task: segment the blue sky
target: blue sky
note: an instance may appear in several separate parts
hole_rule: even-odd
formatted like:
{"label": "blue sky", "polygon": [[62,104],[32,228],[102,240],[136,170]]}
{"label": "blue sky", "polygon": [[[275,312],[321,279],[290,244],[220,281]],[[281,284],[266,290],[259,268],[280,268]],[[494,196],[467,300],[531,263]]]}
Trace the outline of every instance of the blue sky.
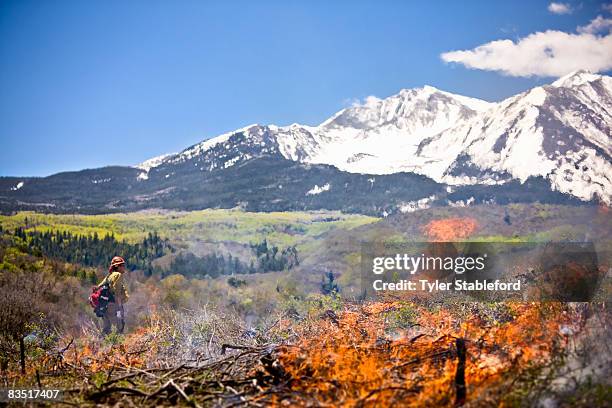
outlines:
{"label": "blue sky", "polygon": [[129,165],[166,152],[177,151],[202,140],[251,123],[287,125],[294,122],[316,125],[352,101],[371,95],[386,97],[403,88],[431,85],[444,90],[494,101],[554,79],[539,76],[516,77],[442,61],[440,54],[450,51],[471,49],[494,40],[509,39],[516,41],[538,31],[553,30],[575,33],[578,26],[584,26],[603,12],[601,1],[568,2],[571,13],[551,13],[547,1],[500,2],[316,1],[158,1],[3,1],[0,5],[0,175],[47,175],[57,172],[114,164]]}

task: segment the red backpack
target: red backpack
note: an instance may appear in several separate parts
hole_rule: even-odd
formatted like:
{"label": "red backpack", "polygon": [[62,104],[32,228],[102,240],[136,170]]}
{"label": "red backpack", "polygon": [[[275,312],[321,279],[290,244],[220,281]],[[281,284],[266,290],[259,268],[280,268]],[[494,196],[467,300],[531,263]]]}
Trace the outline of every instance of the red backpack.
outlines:
{"label": "red backpack", "polygon": [[115,301],[107,279],[108,275],[104,280],[101,285],[92,287],[92,292],[89,297],[89,302],[95,313],[99,317],[103,317],[106,313],[107,308],[109,303]]}

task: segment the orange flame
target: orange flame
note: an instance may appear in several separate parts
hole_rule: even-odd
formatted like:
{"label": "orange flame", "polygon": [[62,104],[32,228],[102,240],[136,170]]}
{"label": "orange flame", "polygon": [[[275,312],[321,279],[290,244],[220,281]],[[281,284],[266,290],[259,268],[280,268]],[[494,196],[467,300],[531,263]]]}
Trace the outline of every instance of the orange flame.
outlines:
{"label": "orange flame", "polygon": [[444,218],[446,219],[432,220],[422,228],[423,233],[434,241],[453,241],[451,240],[466,238],[473,234],[478,229],[478,222],[472,218]]}

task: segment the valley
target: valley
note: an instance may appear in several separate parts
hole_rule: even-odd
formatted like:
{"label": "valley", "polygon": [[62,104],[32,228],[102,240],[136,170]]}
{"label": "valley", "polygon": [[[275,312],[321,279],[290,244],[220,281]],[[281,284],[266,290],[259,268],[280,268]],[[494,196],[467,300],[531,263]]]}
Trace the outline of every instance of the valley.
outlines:
{"label": "valley", "polygon": [[[455,397],[458,339],[464,339],[468,356],[465,373],[469,386],[467,396],[474,404],[524,403],[560,377],[573,375],[565,360],[597,347],[592,340],[606,335],[606,327],[598,323],[610,317],[601,307],[611,288],[608,275],[591,303],[585,304],[591,317],[586,319],[581,305],[550,302],[476,302],[458,291],[433,291],[427,295],[384,292],[375,299],[361,301],[359,260],[363,242],[421,240],[467,240],[475,242],[502,242],[593,241],[604,266],[611,262],[612,224],[607,207],[530,204],[513,204],[504,206],[482,205],[469,208],[443,207],[390,216],[385,219],[330,211],[255,213],[233,210],[170,211],[158,210],[102,215],[69,215],[26,212],[0,217],[0,265],[16,275],[51,282],[53,290],[70,296],[37,306],[45,310],[45,321],[61,331],[44,332],[42,328],[28,335],[25,377],[18,373],[18,354],[8,342],[5,378],[27,387],[36,377],[47,387],[65,388],[64,400],[81,405],[146,404],[206,404],[210,394],[217,405],[231,405],[229,387],[237,387],[245,398],[274,405],[280,395],[298,405],[335,400],[335,390],[342,390],[345,401],[357,404],[365,398],[369,404],[389,404],[410,394],[415,407],[422,403],[447,404]],[[102,237],[107,233],[136,246],[152,232],[173,247],[153,263],[166,268],[183,254],[234,256],[242,260],[255,256],[253,244],[296,248],[299,263],[282,271],[237,273],[214,277],[195,274],[179,267],[153,271],[149,277],[143,270],[132,270],[128,275],[127,333],[98,337],[97,324],[85,302],[93,273],[96,281],[104,275],[105,265],[86,267],[28,253],[28,242],[12,236],[11,230],[22,227],[26,231],[49,231]],[[577,404],[592,404],[607,398],[605,386],[586,386],[571,394]],[[184,391],[186,400],[174,399],[182,393],[163,388],[162,378],[171,378]],[[576,347],[563,346],[564,331],[575,330]],[[599,376],[605,375],[592,359],[580,363]],[[323,381],[334,381],[332,388],[305,374],[315,369]],[[548,377],[531,377],[532,369],[551,370]],[[558,388],[555,398],[568,398],[568,389]],[[421,387],[412,389],[412,375],[419,375]],[[14,288],[15,296],[28,292],[28,285]],[[182,380],[196,377],[195,389]],[[234,361],[235,368],[227,372],[226,361]],[[11,295],[5,300],[18,304],[18,299]],[[2,281],[3,288],[13,287],[11,282]],[[268,360],[283,370],[271,369]],[[513,357],[513,349],[523,352]],[[585,381],[575,374],[575,381]]]}

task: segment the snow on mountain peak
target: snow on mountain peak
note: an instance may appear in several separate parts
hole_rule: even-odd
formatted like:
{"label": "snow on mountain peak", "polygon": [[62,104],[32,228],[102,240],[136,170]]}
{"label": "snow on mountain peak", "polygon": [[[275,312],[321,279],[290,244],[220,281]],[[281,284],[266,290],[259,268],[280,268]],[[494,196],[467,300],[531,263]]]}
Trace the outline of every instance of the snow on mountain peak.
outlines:
{"label": "snow on mountain peak", "polygon": [[306,126],[295,123],[287,126],[268,126],[252,125],[203,141],[177,154],[152,159],[139,166],[146,170],[162,163],[182,163],[195,157],[207,163],[194,163],[200,170],[222,168],[262,155],[273,154],[298,162],[332,165],[342,170],[355,173],[382,174],[413,172],[450,184],[499,184],[514,179],[524,181],[533,176],[543,177],[549,181],[553,189],[587,200],[597,197],[609,203],[612,197],[612,78],[578,70],[561,78],[550,85],[539,86],[496,103],[449,93],[427,85],[421,88],[404,89],[386,98],[368,97],[363,102],[341,110],[317,126]]}
{"label": "snow on mountain peak", "polygon": [[421,163],[415,171],[441,181],[453,184],[480,183],[502,183],[510,179],[517,179],[523,182],[530,177],[539,176],[549,180],[553,189],[587,200],[597,197],[609,204],[612,198],[611,126],[612,122],[612,88],[610,78],[583,72],[577,72],[560,79],[554,86],[537,87],[500,102],[491,109],[428,140],[420,148]]}
{"label": "snow on mountain peak", "polygon": [[592,82],[603,77],[600,75],[594,74],[586,70],[578,70],[570,73],[562,77],[550,84],[554,87],[569,87],[578,86],[590,82]]}
{"label": "snow on mountain peak", "polygon": [[154,157],[143,162],[133,167],[143,170],[147,172],[152,168],[159,166],[164,160],[170,157],[175,155],[177,153],[167,153],[169,154],[165,154],[158,156]]}
{"label": "snow on mountain peak", "polygon": [[526,103],[530,104],[534,106],[539,106],[543,105],[546,99],[547,95],[546,91],[541,87],[536,87],[521,95],[524,95],[522,99]]}
{"label": "snow on mountain peak", "polygon": [[179,162],[188,160],[205,152],[217,145],[228,141],[230,137],[238,133],[247,132],[260,126],[257,124],[252,124],[242,128],[228,132],[212,138],[203,141],[184,150],[170,160],[173,162]]}
{"label": "snow on mountain peak", "polygon": [[442,91],[432,86],[425,86],[421,88],[403,89],[396,94],[384,99],[370,97],[364,103],[342,110],[314,129],[308,129],[313,142],[309,148],[309,154],[304,157],[303,161],[321,164],[331,164],[343,170],[360,173],[386,174],[401,171],[411,171],[414,167],[411,158],[415,156],[419,145],[424,140],[442,131],[465,121],[490,108],[493,104],[487,102]]}

